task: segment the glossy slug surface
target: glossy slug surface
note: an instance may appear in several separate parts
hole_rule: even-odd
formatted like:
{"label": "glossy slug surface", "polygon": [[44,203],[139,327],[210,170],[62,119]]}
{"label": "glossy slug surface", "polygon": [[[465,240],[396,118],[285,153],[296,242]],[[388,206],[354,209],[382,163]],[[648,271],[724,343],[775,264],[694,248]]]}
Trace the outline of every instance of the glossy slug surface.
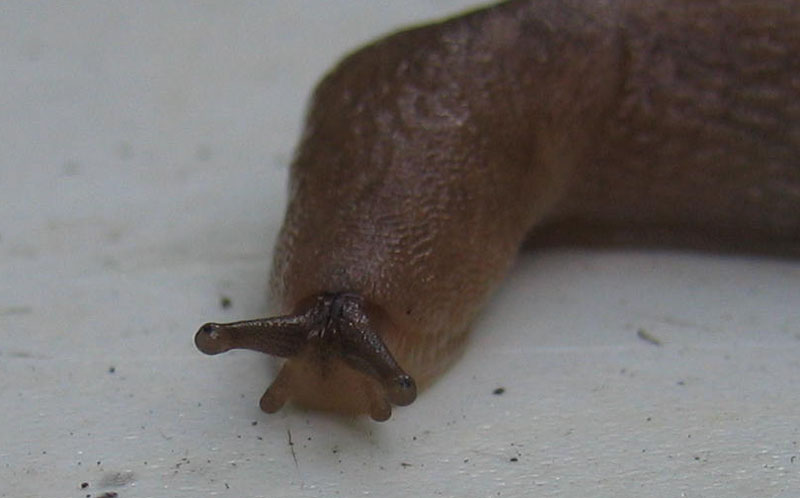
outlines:
{"label": "glossy slug surface", "polygon": [[238,346],[288,358],[260,406],[274,412],[288,399],[308,407],[389,418],[391,406],[412,403],[418,387],[429,383],[456,358],[472,318],[512,263],[521,245],[544,227],[659,227],[669,232],[696,230],[740,239],[797,243],[800,235],[800,1],[742,2],[702,1],[541,1],[509,2],[440,23],[395,34],[358,51],[343,60],[317,87],[291,170],[289,206],[275,252],[272,285],[282,316],[228,325],[206,324],[195,337],[199,348],[212,355]]}

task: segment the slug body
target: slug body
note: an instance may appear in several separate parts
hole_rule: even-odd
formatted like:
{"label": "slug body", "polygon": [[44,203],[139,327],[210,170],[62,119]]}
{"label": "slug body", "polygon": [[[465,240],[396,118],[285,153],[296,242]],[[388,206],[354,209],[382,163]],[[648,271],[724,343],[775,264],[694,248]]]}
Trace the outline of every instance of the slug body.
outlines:
{"label": "slug body", "polygon": [[292,168],[288,211],[275,252],[271,287],[283,314],[276,318],[202,327],[196,338],[199,349],[212,355],[233,348],[249,348],[288,358],[260,405],[273,412],[289,399],[308,407],[389,418],[391,406],[412,403],[418,385],[428,384],[455,359],[473,317],[510,267],[522,244],[540,234],[579,227],[656,228],[671,234],[691,229],[736,241],[800,242],[800,1],[729,2],[705,0],[639,1],[542,0],[509,2],[443,22],[395,34],[346,57],[317,87]]}

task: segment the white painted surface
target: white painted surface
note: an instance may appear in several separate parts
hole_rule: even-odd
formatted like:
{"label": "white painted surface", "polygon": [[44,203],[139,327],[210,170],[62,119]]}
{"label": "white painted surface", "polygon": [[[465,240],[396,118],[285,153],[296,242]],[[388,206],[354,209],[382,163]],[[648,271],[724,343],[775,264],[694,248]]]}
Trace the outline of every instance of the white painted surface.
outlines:
{"label": "white painted surface", "polygon": [[[113,490],[121,497],[274,496],[529,496],[798,497],[800,487],[800,262],[672,253],[560,251],[526,255],[477,324],[463,360],[411,406],[383,424],[287,409],[271,417],[258,411],[257,401],[272,376],[267,362],[257,354],[239,351],[212,358],[197,353],[191,341],[196,328],[206,320],[226,321],[264,314],[269,255],[282,215],[287,168],[311,85],[343,52],[398,26],[461,10],[468,1],[343,2],[32,2],[0,2],[0,497],[94,497]],[[640,327],[663,342],[659,347],[636,337]],[[219,305],[224,295],[234,302],[228,310]]]}

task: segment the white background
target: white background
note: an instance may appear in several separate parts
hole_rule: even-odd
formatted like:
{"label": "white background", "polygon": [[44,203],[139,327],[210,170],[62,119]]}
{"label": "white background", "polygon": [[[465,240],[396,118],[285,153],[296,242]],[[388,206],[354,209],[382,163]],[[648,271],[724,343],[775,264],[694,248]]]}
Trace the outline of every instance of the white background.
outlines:
{"label": "white background", "polygon": [[[256,353],[234,352],[211,358],[196,352],[191,339],[200,323],[264,316],[271,248],[283,214],[287,170],[311,86],[344,52],[397,27],[463,10],[467,1],[228,2],[144,1],[0,2],[0,497],[94,497],[113,490],[121,497],[280,496],[530,496],[797,497],[800,487],[800,262],[664,252],[555,250],[526,254],[476,325],[463,359],[410,407],[400,409],[383,425],[288,408],[274,415],[261,414],[256,403],[272,377],[269,362]],[[636,336],[639,328],[662,341],[659,347]],[[233,306],[223,310],[221,298],[230,297]]]}

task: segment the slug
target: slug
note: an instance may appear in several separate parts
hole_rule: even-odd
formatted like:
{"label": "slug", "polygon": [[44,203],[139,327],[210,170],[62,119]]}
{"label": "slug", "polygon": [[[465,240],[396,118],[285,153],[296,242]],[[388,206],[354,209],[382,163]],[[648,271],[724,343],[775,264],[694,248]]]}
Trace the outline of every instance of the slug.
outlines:
{"label": "slug", "polygon": [[393,406],[407,405],[457,358],[473,318],[510,267],[521,247],[541,236],[620,229],[634,234],[652,229],[665,234],[697,233],[738,243],[748,241],[756,245],[800,243],[800,1],[647,0],[535,0],[502,3],[438,23],[395,33],[347,56],[316,88],[291,168],[288,208],[275,250],[270,284],[281,313],[277,317],[202,326],[194,339],[201,352],[214,355],[234,348],[257,350],[286,360],[259,404],[265,412],[276,412],[287,400],[310,408],[389,419]]}

